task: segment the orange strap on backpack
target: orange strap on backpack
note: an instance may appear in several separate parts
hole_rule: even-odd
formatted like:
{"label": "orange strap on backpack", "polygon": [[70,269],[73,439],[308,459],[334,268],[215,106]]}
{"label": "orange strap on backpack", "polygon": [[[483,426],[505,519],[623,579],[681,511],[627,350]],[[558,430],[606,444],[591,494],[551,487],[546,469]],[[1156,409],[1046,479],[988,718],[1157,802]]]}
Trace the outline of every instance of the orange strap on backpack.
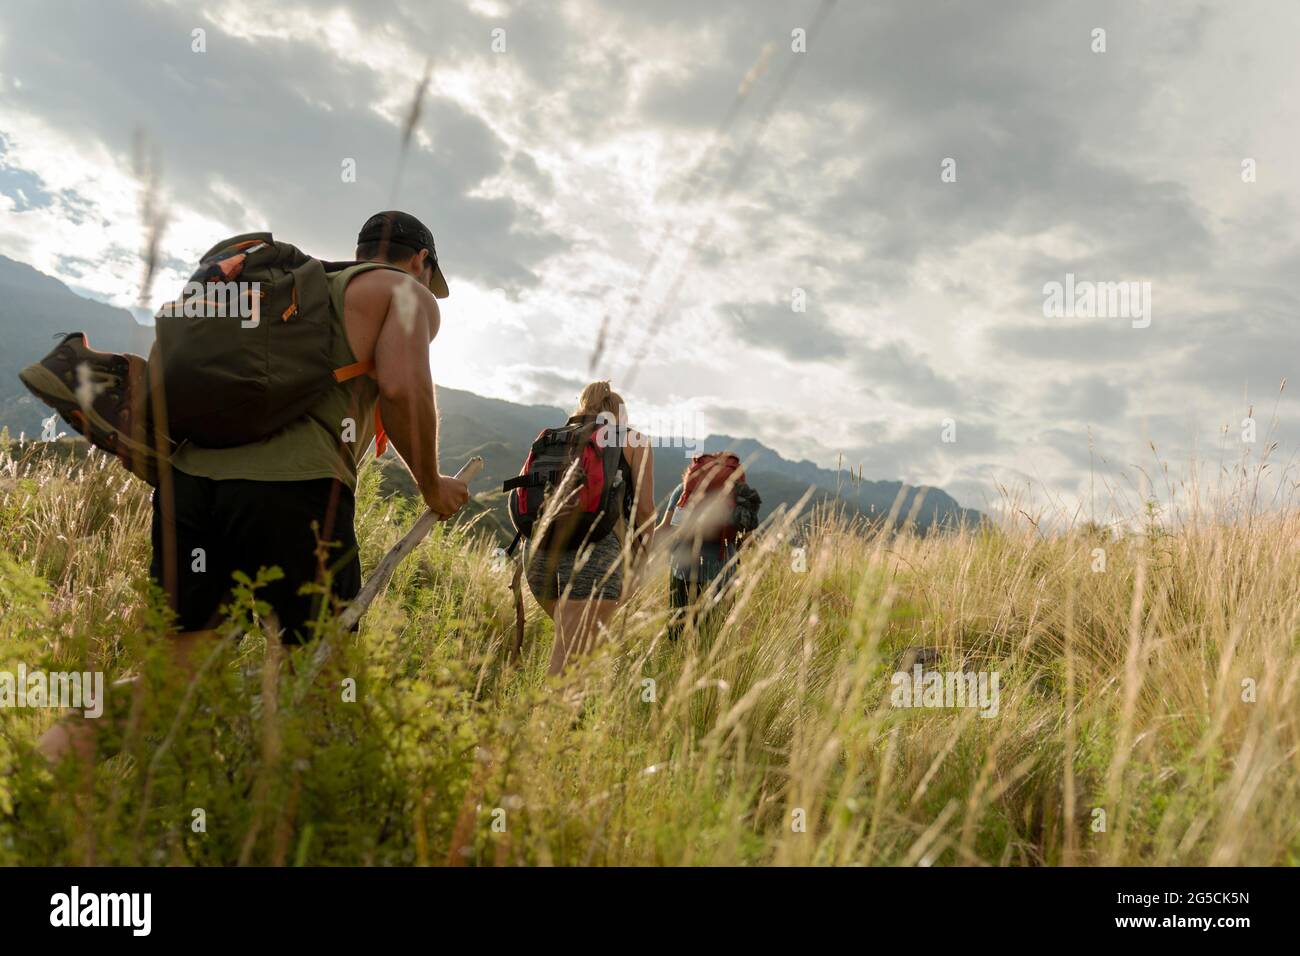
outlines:
{"label": "orange strap on backpack", "polygon": [[368,361],[357,362],[338,368],[333,371],[333,375],[336,381],[341,383],[368,373],[374,369],[374,363],[372,359]]}
{"label": "orange strap on backpack", "polygon": [[[341,383],[368,373],[374,369],[374,362],[372,361],[357,362],[334,370],[333,374],[336,381]],[[388,447],[388,438],[382,422],[379,406],[377,401],[374,415],[375,419],[375,433],[376,457],[382,456]]]}

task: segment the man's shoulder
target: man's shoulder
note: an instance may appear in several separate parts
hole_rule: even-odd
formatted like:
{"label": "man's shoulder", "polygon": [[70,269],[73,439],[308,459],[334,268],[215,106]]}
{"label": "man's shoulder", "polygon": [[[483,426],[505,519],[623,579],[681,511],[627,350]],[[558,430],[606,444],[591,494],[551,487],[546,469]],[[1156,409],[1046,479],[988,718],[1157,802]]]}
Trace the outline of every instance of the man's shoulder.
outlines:
{"label": "man's shoulder", "polygon": [[[358,265],[332,275],[331,280],[345,283],[348,295],[391,294],[392,290],[399,288],[408,288],[417,293],[422,291],[432,299],[432,293],[407,272],[379,264],[359,263]],[[358,266],[370,266],[363,269]]]}
{"label": "man's shoulder", "polygon": [[436,309],[436,300],[431,291],[407,272],[383,267],[367,269],[350,276],[340,274],[337,279],[346,283],[343,293],[344,302],[347,309],[377,310],[385,313],[394,297],[414,308],[423,307],[428,310]]}

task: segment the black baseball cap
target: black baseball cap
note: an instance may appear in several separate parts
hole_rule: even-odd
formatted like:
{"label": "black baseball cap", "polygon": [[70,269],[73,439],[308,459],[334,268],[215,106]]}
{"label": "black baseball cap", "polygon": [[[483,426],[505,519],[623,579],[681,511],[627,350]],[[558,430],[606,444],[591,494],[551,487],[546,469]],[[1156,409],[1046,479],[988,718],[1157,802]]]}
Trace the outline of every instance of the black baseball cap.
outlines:
{"label": "black baseball cap", "polygon": [[368,243],[385,241],[410,249],[413,255],[422,249],[428,251],[433,270],[431,289],[437,298],[449,297],[449,290],[439,265],[433,238],[429,229],[417,218],[405,212],[392,210],[377,213],[369,218],[360,230],[357,239],[358,246]]}

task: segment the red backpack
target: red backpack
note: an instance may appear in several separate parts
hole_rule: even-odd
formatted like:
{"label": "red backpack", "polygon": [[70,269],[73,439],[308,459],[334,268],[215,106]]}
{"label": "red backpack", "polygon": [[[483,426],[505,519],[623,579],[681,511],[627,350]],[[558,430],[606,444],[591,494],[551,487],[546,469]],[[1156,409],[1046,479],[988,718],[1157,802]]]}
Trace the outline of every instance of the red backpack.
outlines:
{"label": "red backpack", "polygon": [[[738,530],[734,522],[737,488],[745,483],[745,472],[737,455],[726,452],[721,453],[694,455],[683,476],[683,491],[677,504],[679,510],[702,506],[703,502],[717,503],[719,512],[727,516],[718,531],[718,537],[720,552],[725,545],[734,544],[738,536]],[[724,496],[720,503],[717,496]],[[711,534],[707,540],[714,540]]]}
{"label": "red backpack", "polygon": [[[624,478],[622,446],[611,440],[606,445],[606,426],[593,416],[573,417],[562,427],[544,429],[533,443],[519,475],[503,483],[503,491],[509,493],[509,511],[517,533],[508,553],[512,553],[520,538],[529,539],[532,549],[563,549],[602,539],[611,532],[631,501],[631,488]],[[556,496],[571,468],[573,474],[563,499]],[[541,540],[533,540],[540,525],[545,525]]]}

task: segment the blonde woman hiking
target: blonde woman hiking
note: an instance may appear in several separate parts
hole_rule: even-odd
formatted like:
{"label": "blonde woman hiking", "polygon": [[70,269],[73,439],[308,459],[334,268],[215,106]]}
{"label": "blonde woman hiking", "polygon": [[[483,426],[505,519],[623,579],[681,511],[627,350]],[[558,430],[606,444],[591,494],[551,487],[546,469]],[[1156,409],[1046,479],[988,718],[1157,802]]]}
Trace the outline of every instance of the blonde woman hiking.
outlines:
{"label": "blonde woman hiking", "polygon": [[572,658],[591,649],[622,601],[625,564],[649,544],[656,518],[653,490],[653,458],[647,439],[630,429],[623,399],[604,380],[586,386],[571,417],[562,427],[544,429],[533,444],[519,476],[506,482],[512,520],[525,544],[523,563],[530,591],[555,624],[555,640],[548,672],[558,675]]}

